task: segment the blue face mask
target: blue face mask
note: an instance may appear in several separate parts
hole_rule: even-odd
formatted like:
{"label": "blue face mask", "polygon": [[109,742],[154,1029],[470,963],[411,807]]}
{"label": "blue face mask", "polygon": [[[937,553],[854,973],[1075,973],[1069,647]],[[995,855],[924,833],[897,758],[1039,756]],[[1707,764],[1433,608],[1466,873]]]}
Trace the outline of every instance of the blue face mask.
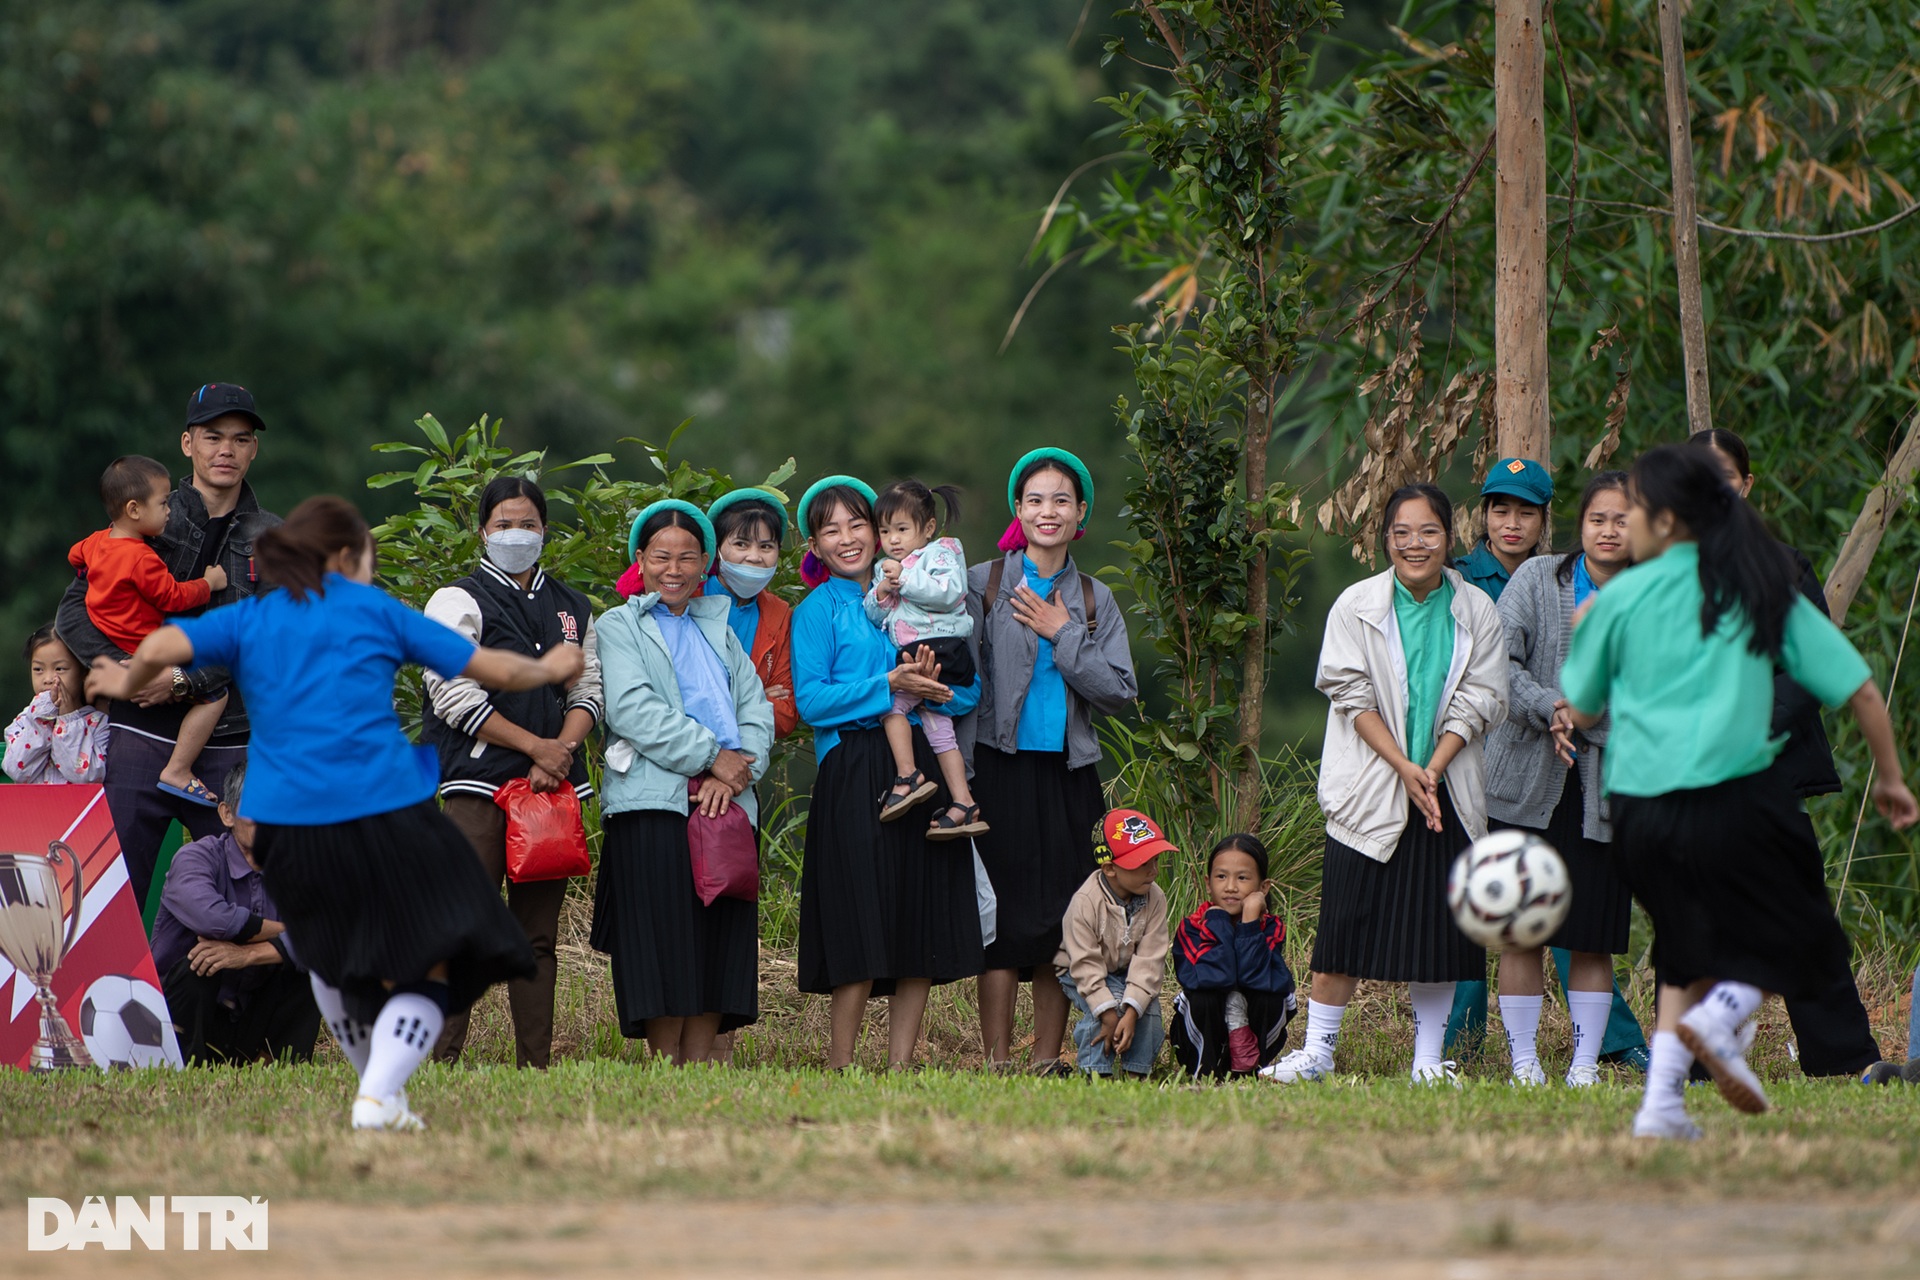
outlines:
{"label": "blue face mask", "polygon": [[745,600],[751,599],[764,590],[777,574],[778,566],[762,567],[744,563],[729,562],[722,559],[718,566],[718,574],[728,591],[737,598]]}

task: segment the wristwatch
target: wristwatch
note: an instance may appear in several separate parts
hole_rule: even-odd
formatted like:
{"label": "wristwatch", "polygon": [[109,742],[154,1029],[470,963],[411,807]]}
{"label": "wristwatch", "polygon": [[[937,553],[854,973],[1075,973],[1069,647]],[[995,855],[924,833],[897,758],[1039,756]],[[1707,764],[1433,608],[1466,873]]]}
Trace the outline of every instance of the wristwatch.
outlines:
{"label": "wristwatch", "polygon": [[171,687],[174,698],[177,700],[186,698],[190,692],[190,686],[187,675],[182,668],[175,666],[173,670]]}

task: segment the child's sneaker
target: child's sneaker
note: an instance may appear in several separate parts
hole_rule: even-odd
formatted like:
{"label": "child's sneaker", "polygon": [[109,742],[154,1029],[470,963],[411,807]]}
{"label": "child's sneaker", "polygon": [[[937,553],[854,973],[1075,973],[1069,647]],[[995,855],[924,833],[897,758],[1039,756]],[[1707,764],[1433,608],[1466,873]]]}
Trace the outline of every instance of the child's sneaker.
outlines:
{"label": "child's sneaker", "polygon": [[1304,1047],[1290,1052],[1277,1061],[1258,1071],[1258,1077],[1268,1081],[1285,1084],[1321,1081],[1333,1073],[1332,1063],[1322,1058]]}
{"label": "child's sneaker", "polygon": [[1459,1090],[1463,1086],[1458,1074],[1457,1062],[1451,1060],[1446,1060],[1439,1063],[1416,1067],[1412,1069],[1410,1076],[1411,1083],[1416,1086],[1428,1086],[1442,1084],[1447,1084]]}
{"label": "child's sneaker", "polygon": [[1543,1069],[1537,1059],[1530,1059],[1522,1063],[1517,1063],[1512,1066],[1510,1083],[1517,1087],[1538,1087],[1546,1085],[1546,1077]]}
{"label": "child's sneaker", "polygon": [[1638,1139],[1697,1141],[1704,1136],[1703,1131],[1679,1108],[1650,1111],[1643,1109],[1636,1114],[1632,1129],[1632,1136]]}
{"label": "child's sneaker", "polygon": [[1736,1109],[1749,1114],[1762,1114],[1770,1108],[1760,1081],[1745,1061],[1745,1048],[1738,1030],[1726,1028],[1715,1014],[1703,1005],[1697,1005],[1681,1019],[1677,1034],[1683,1044],[1710,1073],[1724,1098]]}
{"label": "child's sneaker", "polygon": [[356,1130],[421,1131],[426,1128],[425,1122],[411,1111],[404,1093],[400,1092],[383,1099],[377,1099],[362,1095],[356,1098],[352,1112],[352,1128]]}
{"label": "child's sneaker", "polygon": [[1581,1064],[1571,1067],[1564,1079],[1565,1086],[1569,1088],[1583,1088],[1597,1086],[1600,1082],[1601,1077],[1597,1066],[1592,1064]]}

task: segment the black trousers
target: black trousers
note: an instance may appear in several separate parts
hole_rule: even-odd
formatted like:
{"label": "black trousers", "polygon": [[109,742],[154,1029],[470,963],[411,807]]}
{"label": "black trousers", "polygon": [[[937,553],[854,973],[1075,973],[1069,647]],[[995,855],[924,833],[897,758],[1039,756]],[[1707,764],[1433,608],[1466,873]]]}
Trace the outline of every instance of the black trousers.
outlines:
{"label": "black trousers", "polygon": [[[157,863],[160,846],[171,823],[178,819],[192,841],[225,831],[216,809],[158,791],[156,784],[174,749],[174,744],[128,730],[111,732],[103,787],[138,910],[144,911]],[[246,746],[208,744],[196,765],[196,775],[216,790],[223,786],[227,772],[245,760]]]}
{"label": "black trousers", "polygon": [[[1802,996],[1784,1001],[1793,1030],[1801,1069],[1806,1077],[1856,1076],[1882,1057],[1850,967],[1850,960],[1821,975],[1822,989],[1816,998]],[[1799,820],[1807,825],[1808,836],[1812,835],[1811,820],[1802,807]],[[1816,837],[1810,847],[1818,848]]]}
{"label": "black trousers", "polygon": [[198,976],[183,957],[164,978],[163,991],[187,1065],[240,1065],[264,1058],[275,1059],[284,1054],[299,1062],[312,1059],[320,1021],[307,973],[285,963],[276,966],[269,981],[246,994],[241,1008],[235,1010],[219,1002],[226,975]]}
{"label": "black trousers", "polygon": [[[1182,990],[1175,1001],[1173,1017],[1169,1020],[1168,1035],[1184,1074],[1190,1078],[1226,1078],[1230,1073],[1227,1041],[1226,1008],[1230,992],[1223,990]],[[1288,1025],[1294,1011],[1290,1004],[1291,991],[1272,993],[1246,992],[1249,1025],[1259,1044],[1259,1066],[1265,1066],[1278,1057],[1286,1042]]]}

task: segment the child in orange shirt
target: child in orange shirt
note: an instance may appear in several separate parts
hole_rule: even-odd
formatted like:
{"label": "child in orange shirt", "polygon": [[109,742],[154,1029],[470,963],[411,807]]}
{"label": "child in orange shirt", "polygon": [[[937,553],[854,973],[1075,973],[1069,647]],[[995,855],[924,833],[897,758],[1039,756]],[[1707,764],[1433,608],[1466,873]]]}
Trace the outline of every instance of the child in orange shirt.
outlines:
{"label": "child in orange shirt", "polygon": [[[160,462],[144,456],[132,455],[115,459],[102,475],[100,493],[111,524],[71,548],[68,561],[87,578],[86,604],[89,618],[103,634],[129,656],[149,634],[167,623],[167,615],[207,606],[213,593],[228,586],[226,571],[218,565],[209,566],[201,580],[178,582],[145,539],[159,535],[166,527],[172,488],[171,476]],[[225,708],[227,695],[222,693],[186,712],[171,758],[156,784],[160,790],[212,807],[220,799],[192,770]]]}

